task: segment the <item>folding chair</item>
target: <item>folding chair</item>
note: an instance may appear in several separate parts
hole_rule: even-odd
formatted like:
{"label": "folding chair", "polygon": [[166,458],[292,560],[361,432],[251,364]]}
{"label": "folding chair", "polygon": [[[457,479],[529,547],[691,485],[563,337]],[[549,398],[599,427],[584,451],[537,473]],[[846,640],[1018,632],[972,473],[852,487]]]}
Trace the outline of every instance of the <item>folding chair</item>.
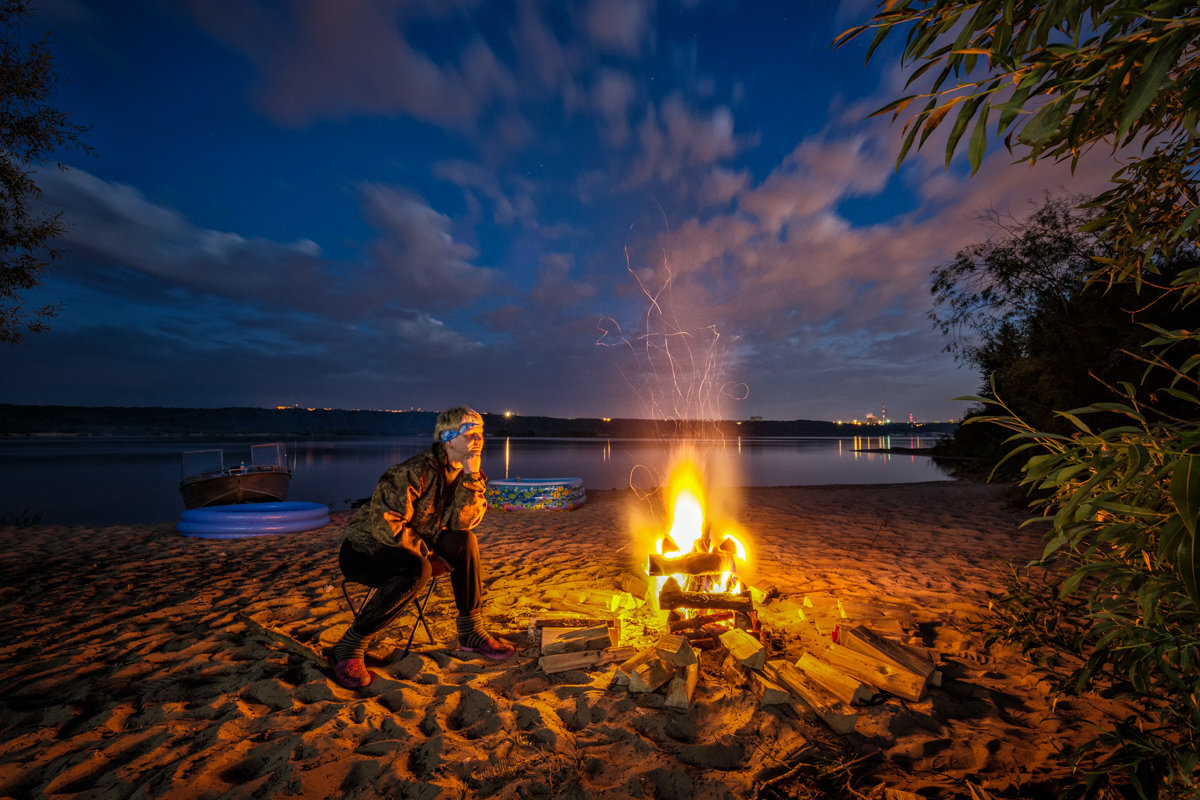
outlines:
{"label": "folding chair", "polygon": [[[440,574],[431,578],[423,597],[414,596],[409,603],[416,608],[417,621],[423,626],[430,644],[434,644],[435,640],[425,616],[424,609],[438,581]],[[348,590],[349,579],[343,579],[341,587],[348,606],[352,613],[352,623],[356,622],[362,610],[375,591],[375,587],[370,587],[360,603],[356,606]],[[411,648],[417,626],[415,621],[410,629],[410,633],[406,645],[402,654],[402,658],[407,656]]]}

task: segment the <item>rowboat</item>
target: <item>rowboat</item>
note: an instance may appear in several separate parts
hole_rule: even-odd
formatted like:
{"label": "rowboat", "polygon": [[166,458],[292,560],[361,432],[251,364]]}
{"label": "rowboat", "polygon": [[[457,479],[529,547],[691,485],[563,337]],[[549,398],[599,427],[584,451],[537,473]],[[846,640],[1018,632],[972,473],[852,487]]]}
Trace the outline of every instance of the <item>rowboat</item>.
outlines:
{"label": "rowboat", "polygon": [[218,505],[265,502],[281,502],[287,499],[291,472],[287,462],[285,445],[281,443],[271,443],[251,446],[249,463],[243,461],[236,466],[225,467],[223,450],[218,449],[183,452],[183,476],[179,487],[185,507],[189,509]]}

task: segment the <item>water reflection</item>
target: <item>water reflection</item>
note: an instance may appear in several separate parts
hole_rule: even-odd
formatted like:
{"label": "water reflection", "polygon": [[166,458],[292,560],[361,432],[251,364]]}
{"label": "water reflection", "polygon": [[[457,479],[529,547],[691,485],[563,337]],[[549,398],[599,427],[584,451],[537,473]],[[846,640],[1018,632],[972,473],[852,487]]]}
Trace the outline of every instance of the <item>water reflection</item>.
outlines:
{"label": "water reflection", "polygon": [[[235,463],[257,441],[114,439],[0,440],[0,520],[40,514],[43,523],[120,524],[175,521],[183,509],[178,489],[183,451],[214,448],[224,449],[226,463]],[[743,438],[694,442],[696,453],[713,471],[708,477],[712,486],[771,486],[842,483],[908,483],[946,479],[944,474],[927,456],[871,452],[893,446],[916,448],[932,445],[932,437],[897,437]],[[490,477],[517,478],[580,477],[591,490],[636,488],[646,492],[663,484],[678,440],[636,439],[532,439],[506,437],[487,440],[482,466]],[[286,441],[289,459],[294,466],[290,498],[324,503],[337,511],[370,494],[381,473],[429,447],[428,437],[392,439],[348,438]]]}

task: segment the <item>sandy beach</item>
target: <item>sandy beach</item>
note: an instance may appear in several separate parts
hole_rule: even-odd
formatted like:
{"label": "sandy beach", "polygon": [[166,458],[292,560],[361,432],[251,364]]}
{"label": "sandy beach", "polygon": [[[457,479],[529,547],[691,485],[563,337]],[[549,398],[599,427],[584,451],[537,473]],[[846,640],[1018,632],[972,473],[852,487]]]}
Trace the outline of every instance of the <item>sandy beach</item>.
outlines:
{"label": "sandy beach", "polygon": [[[514,660],[497,665],[456,649],[450,587],[439,585],[430,603],[435,644],[418,631],[413,654],[400,659],[407,615],[373,651],[374,683],[358,693],[337,686],[318,656],[350,621],[334,557],[348,512],[335,513],[329,526],[305,533],[235,540],[192,539],[177,534],[174,521],[138,526],[0,528],[2,587],[0,798],[322,798],[707,798],[970,797],[973,786],[997,798],[1052,798],[1070,775],[1066,755],[1111,711],[1099,698],[1049,704],[1035,671],[1014,652],[984,646],[982,621],[1010,561],[1023,564],[1041,553],[1041,529],[1018,527],[1025,513],[1002,502],[995,487],[959,482],[742,489],[736,517],[753,540],[754,581],[775,583],[781,593],[756,608],[767,631],[769,657],[794,661],[804,653],[801,616],[805,595],[885,601],[909,607],[924,644],[939,653],[942,682],[918,702],[887,696],[859,708],[854,732],[836,735],[800,702],[761,706],[755,692],[724,677],[719,652],[701,652],[699,682],[689,709],[666,708],[662,693],[633,694],[614,683],[614,664],[547,676],[528,632],[531,617],[572,608],[572,591],[619,587],[621,577],[646,556],[630,533],[635,519],[656,513],[651,501],[627,491],[589,492],[587,504],[572,512],[490,512],[479,529],[491,625],[520,647]],[[654,614],[633,607],[620,611],[623,643],[642,647],[660,634]]]}

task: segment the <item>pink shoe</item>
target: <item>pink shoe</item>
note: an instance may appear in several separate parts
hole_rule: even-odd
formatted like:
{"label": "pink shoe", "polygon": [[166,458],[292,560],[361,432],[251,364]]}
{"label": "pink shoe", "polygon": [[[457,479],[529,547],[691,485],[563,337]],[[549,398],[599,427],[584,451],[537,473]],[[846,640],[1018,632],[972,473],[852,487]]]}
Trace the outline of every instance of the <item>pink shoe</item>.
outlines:
{"label": "pink shoe", "polygon": [[515,647],[489,634],[485,634],[482,642],[477,646],[471,647],[460,644],[460,650],[477,653],[495,661],[504,661],[512,657],[515,653]]}
{"label": "pink shoe", "polygon": [[333,663],[334,678],[336,682],[343,687],[349,689],[357,689],[365,687],[371,683],[372,677],[362,658],[353,658]]}

